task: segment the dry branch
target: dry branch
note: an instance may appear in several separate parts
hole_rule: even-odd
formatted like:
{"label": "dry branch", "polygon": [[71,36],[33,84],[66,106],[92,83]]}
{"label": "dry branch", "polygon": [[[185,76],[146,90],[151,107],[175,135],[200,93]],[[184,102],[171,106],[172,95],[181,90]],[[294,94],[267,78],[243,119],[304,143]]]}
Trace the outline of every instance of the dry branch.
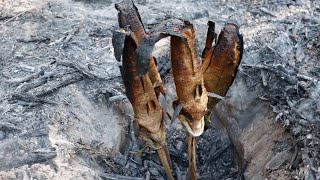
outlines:
{"label": "dry branch", "polygon": [[79,71],[80,72],[84,75],[90,77],[88,78],[97,79],[106,80],[110,80],[117,77],[119,76],[113,74],[109,74],[109,72],[106,72],[106,75],[104,76],[101,75],[89,70],[88,66],[91,64],[84,65],[80,65],[82,64],[72,61],[57,61],[56,63],[58,67],[58,65],[62,65],[68,67],[73,68]]}
{"label": "dry branch", "polygon": [[13,131],[21,131],[23,130],[12,123],[6,122],[0,122],[0,129],[4,130]]}
{"label": "dry branch", "polygon": [[256,65],[244,64],[241,66],[246,67],[262,69],[269,71],[280,77],[280,79],[282,79],[286,81],[290,84],[292,85],[296,85],[298,82],[298,78],[314,82],[317,82],[317,80],[297,73],[297,72],[292,71],[288,71],[284,66],[280,65]]}
{"label": "dry branch", "polygon": [[50,38],[46,37],[37,37],[35,38],[23,39],[21,38],[17,39],[17,42],[28,43],[39,43],[46,42],[50,41]]}
{"label": "dry branch", "polygon": [[[68,85],[82,80],[86,76],[93,79],[111,80],[119,76],[115,74],[106,73],[102,75],[95,72],[89,70],[88,65],[86,66],[80,64],[75,62],[69,61],[70,62],[64,61],[52,61],[54,62],[47,63],[33,69],[34,73],[30,75],[25,77],[8,80],[6,81],[13,84],[20,84],[11,94],[11,100],[17,100],[27,102],[39,103],[41,104],[45,103],[50,104],[56,104],[55,102],[49,101],[39,97],[41,97],[51,93],[63,87]],[[70,69],[66,72],[61,72],[56,68],[59,66],[64,66],[72,68],[70,71]],[[56,64],[56,66],[49,66],[53,64]]]}
{"label": "dry branch", "polygon": [[100,177],[105,178],[109,180],[120,180],[118,179],[125,180],[142,180],[145,178],[133,177],[120,175],[116,174],[104,173],[103,174],[99,174]]}
{"label": "dry branch", "polygon": [[18,17],[28,12],[29,11],[33,10],[31,9],[29,10],[23,11],[14,16],[7,20],[3,23],[0,25],[0,27],[3,26],[12,21]]}
{"label": "dry branch", "polygon": [[15,89],[13,93],[23,93],[40,86],[44,84],[48,81],[48,77],[47,76],[43,76],[38,78],[33,81],[29,82],[25,82],[20,85]]}
{"label": "dry branch", "polygon": [[40,97],[51,93],[63,87],[68,85],[79,81],[83,79],[83,78],[80,73],[76,73],[72,74],[68,74],[64,76],[59,80],[61,81],[55,81],[49,84],[48,83],[33,89],[29,92],[32,94],[38,97]]}
{"label": "dry branch", "polygon": [[74,28],[70,30],[67,33],[66,31],[66,35],[57,40],[53,42],[49,43],[49,45],[53,45],[60,44],[61,48],[65,48],[74,35],[79,32],[80,28],[78,27],[74,27]]}
{"label": "dry branch", "polygon": [[41,103],[41,104],[45,103],[55,105],[58,103],[51,101],[50,101],[40,98],[37,97],[26,93],[20,94],[22,93],[14,93],[16,94],[12,94],[12,99],[18,100],[26,102]]}
{"label": "dry branch", "polygon": [[40,70],[28,76],[23,77],[9,80],[6,81],[13,84],[18,84],[26,82],[32,79],[36,79],[37,78],[42,74],[43,74],[43,70]]}

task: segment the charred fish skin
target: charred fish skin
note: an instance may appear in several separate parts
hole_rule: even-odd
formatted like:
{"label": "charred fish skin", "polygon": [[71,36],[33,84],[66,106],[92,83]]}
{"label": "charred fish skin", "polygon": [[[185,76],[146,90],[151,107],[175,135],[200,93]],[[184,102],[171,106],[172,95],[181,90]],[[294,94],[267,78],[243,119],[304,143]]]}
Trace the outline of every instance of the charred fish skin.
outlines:
{"label": "charred fish skin", "polygon": [[[202,134],[204,127],[204,115],[206,111],[208,99],[206,90],[204,84],[202,72],[200,66],[200,62],[197,57],[195,42],[195,35],[193,27],[191,23],[177,19],[172,19],[162,23],[156,30],[156,31],[145,38],[137,50],[137,57],[142,65],[148,64],[149,58],[156,42],[163,38],[170,36],[171,38],[170,45],[171,43],[171,59],[174,82],[176,86],[176,90],[178,97],[178,103],[177,107],[182,107],[181,113],[176,113],[184,126],[189,133],[194,136],[199,136]],[[138,73],[143,74],[147,73],[143,69]]]}
{"label": "charred fish skin", "polygon": [[[120,66],[120,70],[125,87],[127,96],[134,110],[134,118],[137,123],[140,137],[145,141],[147,146],[157,150],[161,162],[167,175],[168,179],[173,180],[171,159],[169,153],[166,143],[166,131],[163,116],[163,111],[160,105],[159,96],[161,91],[164,95],[164,90],[160,76],[157,70],[157,65],[153,56],[150,57],[150,63],[148,67],[149,72],[143,76],[139,76],[136,69],[137,63],[139,59],[136,58],[136,50],[141,44],[141,43],[146,36],[145,30],[138,11],[132,0],[124,0],[124,1],[115,5],[118,12],[119,27],[123,29],[119,31],[112,37],[121,39],[119,40],[113,40],[115,51],[115,56],[118,61],[122,59],[122,65]],[[125,37],[123,43],[118,42]]]}
{"label": "charred fish skin", "polygon": [[180,37],[183,41],[187,43],[185,39],[181,34],[178,29],[179,29],[179,26],[184,27],[186,23],[186,22],[183,21],[179,19],[169,19],[164,21],[153,29],[153,31],[149,34],[146,37],[142,42],[138,49],[136,51],[137,59],[139,59],[137,64],[137,68],[140,76],[144,75],[145,74],[149,72],[148,66],[150,63],[150,59],[155,43],[162,39],[169,36],[173,36]]}
{"label": "charred fish skin", "polygon": [[[123,29],[116,31],[114,37],[123,39],[123,36],[125,36],[123,45],[114,46],[116,52],[117,50],[117,58],[120,58],[118,51],[122,51],[122,66],[120,66],[120,70],[126,90],[126,94],[133,108],[135,118],[138,122],[140,135],[149,145],[155,148],[160,148],[166,144],[165,139],[166,134],[165,131],[165,127],[163,121],[163,114],[162,109],[158,100],[159,96],[159,87],[162,83],[159,73],[157,71],[157,67],[153,57],[149,60],[151,61],[149,68],[151,72],[143,76],[139,76],[136,70],[137,59],[136,58],[135,51],[139,46],[145,37],[146,35],[144,27],[139,14],[138,10],[132,0],[125,0],[114,5],[118,12],[119,27]],[[114,43],[118,41],[115,38]],[[121,43],[115,43],[116,45]],[[159,86],[155,86],[156,83]]]}
{"label": "charred fish skin", "polygon": [[[135,35],[131,37],[135,40],[137,46],[140,46],[142,41],[148,35],[146,34],[144,26],[137,8],[133,2],[132,0],[125,0],[121,2],[116,4],[115,3],[115,7],[118,11],[118,17],[119,27],[121,28],[125,28],[130,29],[130,31]],[[162,82],[160,75],[158,71],[157,63],[154,57],[150,55],[149,63],[150,61],[149,65],[144,66],[141,68],[146,68],[147,70],[152,83],[155,88],[157,96],[158,98],[160,94],[160,92],[165,95],[165,89]],[[115,48],[115,53],[116,57],[120,57],[119,53],[116,54],[116,50]],[[136,67],[140,65],[139,63],[136,63]],[[118,41],[114,40],[116,45],[117,42]]]}
{"label": "charred fish skin", "polygon": [[114,55],[117,61],[120,62],[122,61],[122,57],[124,45],[126,35],[124,31],[125,30],[115,30],[114,32],[113,30],[112,39],[112,44],[114,48]]}
{"label": "charred fish skin", "polygon": [[203,131],[204,125],[204,117],[207,107],[208,98],[206,89],[204,85],[203,78],[200,67],[200,64],[198,60],[195,46],[195,35],[192,24],[185,24],[187,25],[180,30],[183,36],[186,40],[186,43],[182,38],[174,36],[171,37],[171,48],[172,68],[173,72],[174,82],[176,86],[176,91],[179,99],[179,103],[181,103],[183,108],[179,116],[178,116],[182,123],[186,129],[191,135],[196,137],[201,135]]}
{"label": "charred fish skin", "polygon": [[[205,85],[208,91],[216,94],[222,96],[226,95],[236,76],[237,71],[239,66],[241,62],[243,51],[243,38],[239,31],[239,25],[235,22],[230,21],[225,24],[223,29],[220,33],[216,44],[209,53],[208,52],[204,58],[203,67]],[[239,171],[237,176],[238,180],[241,176],[245,168],[245,164],[246,160],[243,159],[243,146],[237,139],[234,132],[230,131],[230,126],[234,126],[233,121],[232,123],[226,122],[222,119],[221,120],[222,123],[227,130],[229,136],[236,150],[236,158],[239,169]],[[213,97],[209,97],[208,106],[208,111],[205,117],[206,129],[210,126],[211,120],[211,113],[214,109],[215,106],[221,99]]]}
{"label": "charred fish skin", "polygon": [[[202,53],[201,57],[203,58],[207,58],[209,55],[211,58],[213,48],[212,47],[213,41],[215,41],[217,37],[216,38],[217,34],[215,32],[215,23],[212,21],[208,21],[207,25],[208,25],[207,35],[206,40],[205,47]],[[207,65],[203,65],[206,66],[207,68]]]}
{"label": "charred fish skin", "polygon": [[115,4],[115,7],[118,11],[118,23],[120,28],[126,28],[128,25],[130,29],[136,36],[138,41],[137,44],[140,44],[146,34],[145,33],[145,29],[143,24],[139,13],[137,8],[133,2],[132,0],[124,0],[120,2]]}
{"label": "charred fish skin", "polygon": [[152,83],[148,75],[141,77],[138,76],[135,66],[136,61],[135,56],[136,43],[131,37],[127,36],[123,54],[123,64],[120,69],[125,87],[127,96],[132,105],[134,112],[134,116],[138,123],[140,131],[140,134],[144,140],[147,140],[147,142],[151,143],[150,145],[156,148],[159,148],[165,145],[165,136],[162,113],[162,109],[159,102],[154,90]]}
{"label": "charred fish skin", "polygon": [[[205,86],[208,91],[224,97],[235,79],[238,68],[241,62],[243,51],[243,38],[239,31],[239,27],[236,22],[230,21],[225,24],[223,29],[220,33],[216,44],[211,51],[207,51],[203,61],[203,70],[204,80]],[[213,97],[209,97],[208,104],[208,112],[205,117],[206,129],[210,124],[210,114],[214,107],[221,99]]]}
{"label": "charred fish skin", "polygon": [[188,23],[185,23],[185,27],[176,27],[175,30],[179,30],[183,38],[176,36],[171,36],[171,50],[172,68],[174,81],[178,98],[178,103],[182,106],[182,110],[178,116],[185,129],[188,133],[188,158],[189,156],[188,175],[188,179],[197,179],[196,152],[197,137],[203,133],[204,129],[204,118],[207,108],[208,98],[206,89],[204,85],[203,75],[201,69],[201,65],[197,56],[195,40],[195,33],[192,24]]}
{"label": "charred fish skin", "polygon": [[[125,0],[121,2],[115,5],[115,6],[118,11],[118,16],[119,24],[120,28],[128,28],[133,32],[135,36],[135,40],[138,46],[140,46],[140,45],[143,40],[147,35],[144,26],[137,8],[133,2],[132,0]],[[156,59],[152,56],[150,56],[149,65],[150,66],[142,66],[148,70],[149,76],[157,92],[157,95],[159,98],[160,92],[164,94],[165,94],[165,90],[159,73],[158,70]],[[137,63],[136,67],[140,64],[138,63]]]}
{"label": "charred fish skin", "polygon": [[[156,33],[152,34],[143,41],[141,46],[137,49],[138,58],[142,59],[139,63],[144,64],[148,64],[147,62],[156,42],[165,37],[170,36],[171,38],[170,44],[171,54],[171,61],[174,81],[178,98],[178,100],[174,102],[175,110],[172,121],[178,115],[179,118],[185,129],[188,133],[188,146],[189,166],[188,168],[189,178],[193,179],[197,179],[196,170],[196,143],[197,137],[203,133],[204,129],[204,118],[207,108],[208,96],[204,84],[202,71],[200,63],[198,60],[195,45],[195,33],[192,24],[186,21],[183,21],[176,19],[161,24]],[[146,72],[144,68],[139,70],[142,75]]]}

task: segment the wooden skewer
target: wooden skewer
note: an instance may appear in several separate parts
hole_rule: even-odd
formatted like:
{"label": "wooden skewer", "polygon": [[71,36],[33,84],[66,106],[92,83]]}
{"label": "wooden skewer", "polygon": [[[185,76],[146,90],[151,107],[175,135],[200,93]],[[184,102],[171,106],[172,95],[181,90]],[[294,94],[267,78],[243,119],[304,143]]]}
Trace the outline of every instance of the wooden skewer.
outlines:
{"label": "wooden skewer", "polygon": [[197,170],[196,161],[196,151],[197,137],[193,137],[193,136],[189,134],[188,137],[188,147],[189,163],[188,176],[190,180],[196,180],[197,178],[197,173],[196,175]]}
{"label": "wooden skewer", "polygon": [[167,146],[163,146],[163,147],[157,150],[161,162],[164,167],[164,169],[166,173],[169,180],[173,180],[174,178],[172,174],[172,165],[171,160]]}

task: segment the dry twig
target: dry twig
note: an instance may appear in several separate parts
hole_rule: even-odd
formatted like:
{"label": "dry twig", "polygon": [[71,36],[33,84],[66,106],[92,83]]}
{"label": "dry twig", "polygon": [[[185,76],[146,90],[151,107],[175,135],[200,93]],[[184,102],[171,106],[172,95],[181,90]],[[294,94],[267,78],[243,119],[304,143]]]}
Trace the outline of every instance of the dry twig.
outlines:
{"label": "dry twig", "polygon": [[134,177],[120,175],[116,174],[104,173],[103,174],[99,174],[100,177],[105,178],[109,180],[144,180],[144,178]]}

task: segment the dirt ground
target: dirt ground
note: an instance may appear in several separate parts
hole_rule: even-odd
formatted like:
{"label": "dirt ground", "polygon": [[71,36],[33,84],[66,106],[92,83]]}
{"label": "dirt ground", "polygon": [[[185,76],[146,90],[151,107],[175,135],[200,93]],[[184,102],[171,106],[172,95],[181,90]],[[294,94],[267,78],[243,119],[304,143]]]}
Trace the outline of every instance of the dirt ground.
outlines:
{"label": "dirt ground", "polygon": [[[165,179],[165,174],[154,150],[143,148],[143,143],[135,144],[135,133],[132,120],[132,110],[128,101],[124,95],[124,88],[111,42],[112,31],[118,28],[117,12],[114,6],[116,0],[0,0],[0,180],[15,179]],[[268,115],[272,122],[278,124],[283,132],[289,133],[288,139],[275,143],[270,162],[266,165],[267,173],[265,179],[302,179],[315,180],[320,179],[320,15],[320,3],[316,0],[279,0],[251,1],[229,0],[212,1],[180,0],[135,1],[147,29],[167,18],[174,17],[188,20],[195,25],[199,54],[204,46],[208,19],[216,22],[218,34],[227,18],[236,19],[241,25],[240,31],[244,38],[244,55],[236,79],[224,101],[231,102],[238,111],[225,113],[238,115],[243,119]],[[212,127],[200,137],[197,149],[199,179],[232,179],[236,169],[233,153],[234,149],[226,132],[218,121],[213,121]],[[172,127],[168,127],[168,144],[174,167],[174,174],[177,179],[185,179],[187,170],[186,134],[177,120]],[[168,48],[169,40],[165,39],[157,44],[154,54],[159,63],[161,75],[166,83],[169,96],[168,101],[175,99],[170,69],[170,53]],[[249,102],[255,103],[251,111],[243,111]],[[289,158],[285,152],[292,152]],[[172,111],[168,102],[168,110]]]}

